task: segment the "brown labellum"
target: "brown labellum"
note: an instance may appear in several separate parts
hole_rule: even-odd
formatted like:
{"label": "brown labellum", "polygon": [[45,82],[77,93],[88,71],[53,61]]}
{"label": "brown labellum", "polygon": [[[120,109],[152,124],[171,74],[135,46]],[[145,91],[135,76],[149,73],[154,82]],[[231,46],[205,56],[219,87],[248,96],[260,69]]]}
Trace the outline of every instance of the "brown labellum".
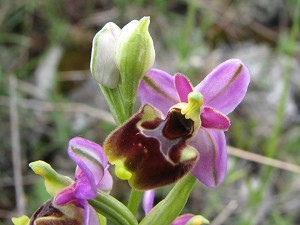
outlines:
{"label": "brown labellum", "polygon": [[192,147],[187,144],[187,140],[192,137],[194,126],[194,121],[185,118],[181,113],[179,109],[171,109],[164,120],[161,112],[149,105],[145,105],[139,112],[132,117],[124,124],[112,133],[104,143],[104,150],[112,164],[113,162],[121,159],[124,164],[125,169],[132,173],[132,177],[129,180],[130,185],[136,189],[146,190],[156,188],[160,186],[171,184],[189,172],[193,168],[198,157],[197,151]]}

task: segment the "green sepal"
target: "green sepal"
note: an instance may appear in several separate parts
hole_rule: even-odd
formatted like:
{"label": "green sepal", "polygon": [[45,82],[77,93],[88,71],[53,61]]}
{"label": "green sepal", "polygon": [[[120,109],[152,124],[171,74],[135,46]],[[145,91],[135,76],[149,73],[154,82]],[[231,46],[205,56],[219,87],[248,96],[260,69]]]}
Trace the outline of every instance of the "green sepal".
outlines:
{"label": "green sepal", "polygon": [[171,224],[178,216],[184,207],[191,192],[197,180],[192,174],[188,174],[183,178],[179,181],[176,184],[166,197],[153,208],[150,212],[140,223],[140,225],[162,225]]}
{"label": "green sepal", "polygon": [[109,220],[113,222],[117,225],[137,225],[138,223],[135,217],[129,210],[126,206],[116,199],[110,195],[109,195],[102,191],[98,191],[98,193],[97,197],[91,200],[89,200],[89,204],[99,213],[104,216]]}
{"label": "green sepal", "polygon": [[29,165],[33,171],[37,174],[41,176],[45,179],[45,186],[47,191],[50,195],[52,197],[56,196],[61,190],[68,186],[72,183],[72,179],[66,176],[61,175],[56,172],[49,164],[43,161],[39,160],[31,163]]}
{"label": "green sepal", "polygon": [[22,215],[24,216],[18,217],[14,217],[11,219],[13,224],[16,225],[27,225],[30,220],[28,216]]}

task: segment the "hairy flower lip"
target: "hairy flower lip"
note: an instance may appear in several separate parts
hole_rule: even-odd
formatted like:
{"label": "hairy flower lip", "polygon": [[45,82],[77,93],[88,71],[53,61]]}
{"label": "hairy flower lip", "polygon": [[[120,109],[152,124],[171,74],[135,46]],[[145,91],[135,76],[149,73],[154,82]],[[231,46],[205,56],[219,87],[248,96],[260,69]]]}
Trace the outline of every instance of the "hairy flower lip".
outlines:
{"label": "hairy flower lip", "polygon": [[163,133],[167,138],[172,139],[176,139],[180,137],[187,137],[187,138],[191,137],[194,130],[194,123],[191,119],[187,119],[180,113],[181,109],[179,108],[172,108],[169,112],[166,119],[166,122],[163,129]]}
{"label": "hairy flower lip", "polygon": [[[127,179],[132,188],[142,190],[147,190],[170,184],[182,177],[192,169],[198,157],[198,152],[191,146],[187,145],[187,140],[192,137],[191,132],[192,127],[188,124],[180,123],[183,121],[189,121],[181,114],[180,110],[173,109],[165,119],[160,112],[149,105],[145,105],[125,123],[114,131],[104,142],[104,150],[110,162],[116,165],[116,175],[123,179]],[[177,121],[174,127],[170,127],[168,123],[169,120]],[[131,173],[129,177],[123,171]],[[182,116],[176,119],[176,114]],[[178,130],[174,133],[174,129]]]}

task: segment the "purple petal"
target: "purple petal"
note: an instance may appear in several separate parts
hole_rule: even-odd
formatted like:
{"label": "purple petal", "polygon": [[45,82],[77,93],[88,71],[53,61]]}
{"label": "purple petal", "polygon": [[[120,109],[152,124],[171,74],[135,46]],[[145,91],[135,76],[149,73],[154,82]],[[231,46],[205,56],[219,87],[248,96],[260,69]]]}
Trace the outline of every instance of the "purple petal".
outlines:
{"label": "purple petal", "polygon": [[93,176],[93,175],[86,165],[84,164],[79,163],[78,165],[81,165],[79,168],[79,166],[76,168],[75,179],[76,183],[75,187],[74,192],[75,197],[81,199],[91,199],[96,197],[97,193],[97,188],[96,181]]}
{"label": "purple petal", "polygon": [[54,200],[54,204],[61,206],[65,205],[74,200],[75,199],[74,194],[74,184],[73,184],[69,186],[64,189],[55,196]]}
{"label": "purple petal", "polygon": [[99,219],[97,214],[93,207],[90,206],[86,200],[81,200],[80,203],[80,205],[82,205],[84,209],[84,225],[99,225],[100,223],[99,224]]}
{"label": "purple petal", "polygon": [[143,208],[146,216],[152,209],[154,204],[154,199],[156,190],[155,192],[154,188],[153,190],[149,190],[144,192],[143,199]]}
{"label": "purple petal", "polygon": [[216,187],[222,183],[226,174],[227,168],[227,156],[226,141],[224,132],[219,130],[200,128],[198,134],[193,139],[190,144],[196,148],[199,151],[200,155],[199,159],[195,167],[192,172],[196,178],[207,186],[212,188]]}
{"label": "purple petal", "polygon": [[215,110],[215,109],[208,107],[204,107],[201,114],[201,125],[206,128],[211,128],[215,129],[228,130],[230,126],[230,121],[228,117],[220,112]]}
{"label": "purple petal", "polygon": [[97,185],[97,189],[99,189],[107,193],[108,194],[109,194],[112,188],[113,182],[112,176],[111,175],[108,170],[109,169],[105,169],[104,175],[100,182]]}
{"label": "purple petal", "polygon": [[86,199],[94,198],[97,194],[97,188],[96,186],[102,178],[104,174],[104,168],[108,163],[101,146],[95,143],[85,139],[79,137],[75,137],[69,141],[69,145],[68,152],[73,161],[75,161],[78,166],[76,170],[75,176],[75,180],[77,184],[75,190],[75,194],[77,198]]}
{"label": "purple petal", "polygon": [[192,214],[186,214],[182,215],[178,217],[173,221],[171,225],[185,225],[190,219],[194,217],[194,215]]}
{"label": "purple petal", "polygon": [[181,102],[188,102],[188,94],[193,91],[193,88],[189,80],[183,75],[179,73],[178,72],[175,76],[175,81],[174,83],[179,97]]}
{"label": "purple petal", "polygon": [[204,97],[204,105],[211,107],[227,115],[229,113],[233,111],[240,102],[241,102],[245,95],[250,81],[250,77],[249,72],[245,65],[238,59],[231,59],[226,61],[221,64],[210,73],[195,89],[200,92],[201,92]]}
{"label": "purple petal", "polygon": [[179,102],[178,95],[177,97],[177,92],[174,86],[174,77],[167,73],[161,70],[155,69],[151,69],[141,82],[138,91],[138,96],[142,104],[148,104],[152,105],[162,111],[164,115],[166,115],[170,107]]}

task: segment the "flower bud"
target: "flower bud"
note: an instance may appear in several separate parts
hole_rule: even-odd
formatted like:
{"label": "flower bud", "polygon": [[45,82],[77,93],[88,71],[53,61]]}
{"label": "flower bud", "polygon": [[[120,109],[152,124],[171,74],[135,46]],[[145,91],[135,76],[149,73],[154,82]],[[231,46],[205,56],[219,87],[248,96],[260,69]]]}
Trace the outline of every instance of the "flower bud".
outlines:
{"label": "flower bud", "polygon": [[135,20],[126,25],[122,30],[117,43],[115,52],[115,56],[116,64],[121,74],[122,84],[124,99],[128,99],[128,101],[134,102],[136,93],[139,83],[142,78],[146,73],[152,66],[154,62],[155,56],[155,51],[152,39],[149,33],[148,29],[150,22],[150,17],[144,17],[139,21]]}
{"label": "flower bud", "polygon": [[114,23],[110,22],[105,25],[95,36],[93,40],[93,44],[92,49],[90,66],[91,72],[95,80],[99,83],[107,87],[112,89],[117,87],[120,82],[120,74],[115,62],[114,57],[115,52],[115,48],[119,34],[121,33],[121,29]]}
{"label": "flower bud", "polygon": [[197,215],[195,216],[188,221],[185,225],[197,225],[208,224],[210,223],[207,219],[200,215]]}

